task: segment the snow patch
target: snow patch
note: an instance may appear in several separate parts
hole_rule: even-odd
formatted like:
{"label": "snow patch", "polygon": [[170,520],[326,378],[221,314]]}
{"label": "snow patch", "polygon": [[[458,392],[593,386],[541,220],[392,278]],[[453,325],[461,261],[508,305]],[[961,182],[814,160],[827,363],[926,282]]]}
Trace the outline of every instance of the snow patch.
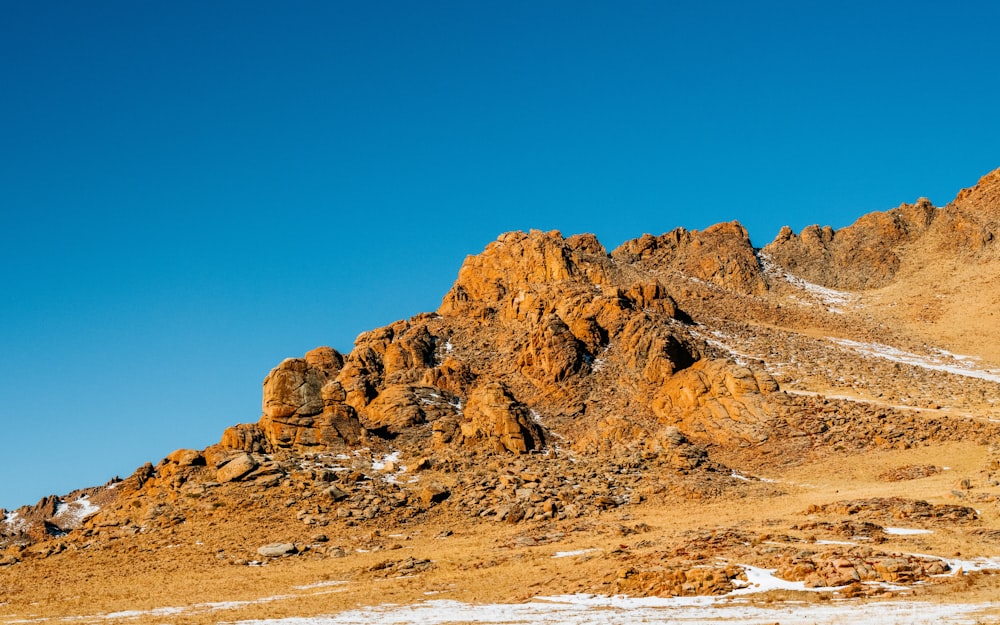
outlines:
{"label": "snow patch", "polygon": [[854,303],[857,299],[854,294],[825,287],[812,283],[789,273],[775,263],[768,255],[758,252],[758,258],[764,273],[767,277],[780,279],[816,298],[832,312],[841,314],[845,311],[838,307]]}
{"label": "snow patch", "polygon": [[593,548],[588,549],[583,549],[571,551],[561,551],[557,552],[550,557],[555,558],[559,558],[572,557],[594,552],[599,551],[599,549]]}
{"label": "snow patch", "polygon": [[913,528],[884,527],[883,532],[890,535],[899,535],[901,536],[910,535],[933,534],[932,530]]}
{"label": "snow patch", "polygon": [[17,510],[6,514],[3,520],[3,524],[6,525],[6,533],[17,533],[27,529],[27,522],[23,519],[21,519]]}
{"label": "snow patch", "polygon": [[401,456],[401,451],[395,451],[386,455],[380,460],[373,460],[371,466],[374,471],[382,471],[390,462],[394,464],[398,462]]}
{"label": "snow patch", "polygon": [[71,529],[76,527],[85,519],[99,511],[100,507],[92,503],[87,495],[83,495],[74,501],[69,503],[61,502],[57,505],[53,519],[59,527],[66,529]]}
{"label": "snow patch", "polygon": [[541,596],[528,603],[475,605],[451,600],[432,600],[410,605],[387,605],[351,610],[336,615],[239,622],[245,625],[441,625],[463,622],[502,624],[525,623],[533,625],[631,625],[638,622],[656,624],[716,625],[721,621],[762,625],[779,621],[784,625],[860,625],[879,624],[950,625],[975,623],[978,615],[999,605],[995,603],[965,604],[940,604],[898,601],[878,602],[847,601],[822,603],[790,602],[764,606],[712,597],[639,598],[578,595]]}
{"label": "snow patch", "polygon": [[832,342],[861,354],[931,370],[1000,383],[1000,375],[997,371],[977,369],[973,366],[974,359],[966,356],[957,356],[937,350],[938,356],[924,356],[902,350],[883,344],[859,342],[846,339],[831,339]]}
{"label": "snow patch", "polygon": [[328,581],[316,582],[316,583],[298,586],[291,587],[296,590],[305,590],[317,588],[335,586],[339,586],[347,584],[349,582],[337,580],[339,581]]}

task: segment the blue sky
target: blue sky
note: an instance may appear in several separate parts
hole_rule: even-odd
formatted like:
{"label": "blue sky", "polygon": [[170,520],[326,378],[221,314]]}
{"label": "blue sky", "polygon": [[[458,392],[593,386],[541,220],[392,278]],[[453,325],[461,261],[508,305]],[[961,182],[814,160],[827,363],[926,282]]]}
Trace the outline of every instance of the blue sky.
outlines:
{"label": "blue sky", "polygon": [[782,225],[847,225],[860,215],[926,196],[940,206],[1000,163],[997,3],[881,2],[324,2],[190,1],[0,2],[0,427],[0,507],[9,508],[129,473],[179,447],[203,447],[217,441],[226,426],[259,418],[261,379],[279,361],[325,343],[346,352],[359,332],[436,308],[464,259],[506,230],[534,228],[596,233],[609,249],[632,237],[740,219],[758,246],[768,243]]}

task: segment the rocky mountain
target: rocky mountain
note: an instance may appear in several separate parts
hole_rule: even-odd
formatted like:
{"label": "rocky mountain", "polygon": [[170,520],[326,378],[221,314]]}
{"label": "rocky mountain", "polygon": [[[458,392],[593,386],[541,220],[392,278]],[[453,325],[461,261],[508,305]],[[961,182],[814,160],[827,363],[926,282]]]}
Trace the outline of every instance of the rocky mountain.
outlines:
{"label": "rocky mountain", "polygon": [[[896,482],[940,479],[943,463],[894,465],[872,478],[882,496],[816,502],[793,517],[748,518],[705,529],[704,520],[621,550],[609,561],[616,573],[588,563],[599,592],[672,595],[728,593],[747,579],[743,561],[777,569],[779,577],[870,594],[873,587],[857,583],[929,581],[949,570],[948,562],[930,557],[904,557],[877,548],[889,539],[888,524],[903,520],[960,534],[965,550],[986,551],[1000,533],[997,517],[1000,337],[991,318],[1000,292],[994,280],[1000,261],[994,234],[1000,226],[999,169],[940,209],[925,199],[864,217],[840,230],[810,226],[797,235],[786,227],[766,247],[757,250],[739,222],[636,238],[609,252],[594,236],[535,231],[506,233],[466,261],[438,309],[361,334],[347,355],[325,346],[280,363],[264,378],[260,419],[229,427],[209,449],[177,451],[123,479],[0,514],[0,605],[55,565],[86,568],[95,553],[132,555],[139,564],[121,574],[138,580],[180,540],[212,544],[211,566],[340,558],[386,548],[384,538],[409,528],[494,533],[525,527],[520,548],[547,544],[575,531],[605,535],[609,516],[623,536],[648,531],[623,519],[716,502],[755,501],[765,508],[787,498],[789,488],[761,478],[816,466],[852,473],[865,457],[918,459],[960,448],[982,460],[941,503],[896,494]],[[420,574],[435,566],[433,557],[378,567],[367,562],[357,575]],[[865,539],[861,550],[832,542],[800,548],[816,535]],[[730,557],[728,564],[706,566],[712,557]],[[770,547],[759,535],[781,534]]]}

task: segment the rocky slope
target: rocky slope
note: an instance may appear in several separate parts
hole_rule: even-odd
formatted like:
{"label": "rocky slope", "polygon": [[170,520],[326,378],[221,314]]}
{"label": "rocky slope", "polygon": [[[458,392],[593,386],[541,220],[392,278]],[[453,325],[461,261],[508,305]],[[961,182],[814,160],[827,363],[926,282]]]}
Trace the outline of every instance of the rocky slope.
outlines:
{"label": "rocky slope", "polygon": [[[358,527],[377,533],[411,527],[527,525],[538,544],[541,528],[594,521],[609,513],[698,501],[780,497],[783,492],[754,477],[829,459],[958,444],[995,448],[1000,426],[995,420],[1000,342],[993,324],[971,324],[971,338],[955,330],[933,343],[937,324],[958,322],[964,310],[938,298],[974,273],[986,285],[999,261],[993,235],[1000,223],[1000,169],[941,209],[924,200],[866,216],[841,231],[811,226],[797,236],[787,229],[760,251],[737,222],[634,239],[609,253],[594,236],[535,231],[506,233],[465,262],[438,310],[363,333],[347,355],[325,346],[279,364],[264,378],[261,418],[226,429],[219,443],[203,450],[179,450],[123,479],[0,514],[0,575],[101,550],[165,553],[178,534],[195,527],[216,545],[218,564],[243,564],[296,554],[322,558],[347,556],[351,551],[327,536]],[[786,522],[778,548],[739,530],[714,530],[698,549],[651,548],[598,590],[634,594],[711,594],[731,591],[744,573],[736,564],[704,568],[705,554],[727,555],[778,569],[781,577],[821,586],[849,586],[864,581],[925,581],[948,570],[940,559],[906,558],[876,549],[892,519],[919,518],[924,525],[957,527],[988,542],[994,531],[969,504],[996,509],[999,464],[991,459],[959,485],[950,508],[917,499],[870,498],[853,502],[816,502],[806,522]],[[872,545],[850,550],[832,545],[804,553],[799,543],[814,534],[867,536]],[[967,296],[964,309],[980,314],[995,303],[996,286]],[[903,466],[889,472],[900,479],[923,479],[942,470]],[[930,325],[917,315],[930,301],[939,312]],[[953,355],[956,344],[980,361]]]}

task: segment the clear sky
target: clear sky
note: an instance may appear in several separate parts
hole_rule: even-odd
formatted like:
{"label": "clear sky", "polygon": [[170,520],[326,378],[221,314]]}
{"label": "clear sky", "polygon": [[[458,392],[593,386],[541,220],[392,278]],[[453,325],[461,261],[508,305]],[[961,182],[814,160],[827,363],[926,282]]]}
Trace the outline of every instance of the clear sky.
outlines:
{"label": "clear sky", "polygon": [[225,426],[259,419],[261,379],[282,359],[325,344],[347,352],[359,332],[436,308],[464,259],[506,230],[534,228],[596,233],[609,250],[631,237],[740,219],[761,247],[786,223],[796,230],[813,223],[843,227],[864,213],[927,197],[940,206],[1000,163],[998,2],[554,1],[453,2],[65,1],[0,1],[0,507],[11,508],[129,473],[179,447],[203,447],[218,441]]}

